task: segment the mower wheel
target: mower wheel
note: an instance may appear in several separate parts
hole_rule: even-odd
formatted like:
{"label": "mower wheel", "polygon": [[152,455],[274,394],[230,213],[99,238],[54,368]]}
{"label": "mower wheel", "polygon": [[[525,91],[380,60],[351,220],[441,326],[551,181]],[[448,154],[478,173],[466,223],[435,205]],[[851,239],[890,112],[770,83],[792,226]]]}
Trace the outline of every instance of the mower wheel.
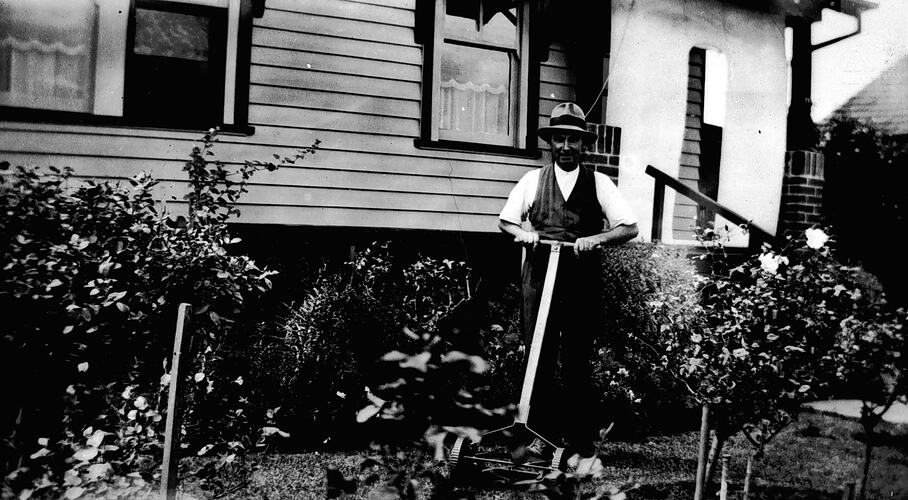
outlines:
{"label": "mower wheel", "polygon": [[565,472],[567,468],[567,458],[569,458],[565,456],[565,447],[556,447],[554,451],[551,464],[551,468],[558,471]]}
{"label": "mower wheel", "polygon": [[454,479],[458,476],[459,473],[463,472],[465,463],[464,457],[470,450],[472,443],[470,439],[465,437],[459,437],[454,444],[447,459],[447,470],[449,478]]}

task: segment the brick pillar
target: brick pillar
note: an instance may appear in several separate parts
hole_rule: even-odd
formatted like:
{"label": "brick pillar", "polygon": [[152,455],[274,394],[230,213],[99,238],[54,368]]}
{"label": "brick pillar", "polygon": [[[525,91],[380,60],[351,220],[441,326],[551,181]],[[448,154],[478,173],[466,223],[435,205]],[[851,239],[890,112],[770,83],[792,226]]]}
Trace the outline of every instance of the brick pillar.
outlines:
{"label": "brick pillar", "polygon": [[619,163],[621,128],[593,123],[587,123],[587,129],[597,135],[597,140],[582,151],[581,160],[583,163],[592,167],[597,171],[606,174],[617,184]]}
{"label": "brick pillar", "polygon": [[779,234],[802,231],[822,221],[824,174],[824,156],[816,151],[787,151],[781,202],[779,225]]}

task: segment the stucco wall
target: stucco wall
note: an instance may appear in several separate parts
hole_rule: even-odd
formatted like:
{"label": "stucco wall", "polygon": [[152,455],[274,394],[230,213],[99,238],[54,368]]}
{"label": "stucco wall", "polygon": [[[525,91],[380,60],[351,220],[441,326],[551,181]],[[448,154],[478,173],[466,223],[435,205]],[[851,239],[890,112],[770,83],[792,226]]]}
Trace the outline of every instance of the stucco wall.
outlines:
{"label": "stucco wall", "polygon": [[[721,155],[719,202],[749,218],[757,225],[774,233],[778,217],[785,156],[787,66],[784,47],[784,19],[780,16],[750,11],[711,0],[614,0],[613,4],[607,124],[622,127],[620,185],[640,218],[641,237],[648,239],[651,231],[653,180],[643,172],[648,163],[677,177],[685,124],[689,50],[694,46],[721,51],[728,60],[727,109]],[[670,240],[674,190],[666,190],[663,235]]]}

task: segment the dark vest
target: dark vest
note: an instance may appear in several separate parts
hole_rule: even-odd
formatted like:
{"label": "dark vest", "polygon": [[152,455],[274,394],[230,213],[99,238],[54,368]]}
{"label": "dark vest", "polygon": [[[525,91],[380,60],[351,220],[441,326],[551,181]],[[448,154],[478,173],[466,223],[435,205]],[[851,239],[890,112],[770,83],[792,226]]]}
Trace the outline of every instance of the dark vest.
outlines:
{"label": "dark vest", "polygon": [[565,200],[557,184],[553,163],[541,169],[537,188],[533,204],[529,212],[529,220],[535,231],[539,233],[541,239],[568,241],[572,242],[579,238],[601,233],[604,228],[604,217],[597,197],[594,173],[591,169],[582,165],[578,166],[579,172],[577,180],[569,198]]}

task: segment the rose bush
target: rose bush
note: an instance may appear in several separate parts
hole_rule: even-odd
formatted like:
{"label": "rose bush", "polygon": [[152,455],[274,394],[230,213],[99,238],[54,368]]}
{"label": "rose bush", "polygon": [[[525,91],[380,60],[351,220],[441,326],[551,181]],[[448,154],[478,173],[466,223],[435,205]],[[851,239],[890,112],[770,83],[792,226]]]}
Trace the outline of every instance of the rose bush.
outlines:
{"label": "rose bush", "polygon": [[[860,268],[844,266],[837,259],[828,232],[813,227],[781,248],[764,247],[760,253],[731,266],[720,251],[703,257],[713,268],[695,300],[680,315],[671,304],[684,299],[668,296],[650,303],[652,316],[659,325],[659,335],[653,335],[646,341],[655,347],[645,351],[652,368],[676,379],[698,403],[710,407],[710,425],[716,432],[711,456],[718,457],[725,439],[742,430],[759,456],[768,441],[796,418],[804,401],[843,393],[842,379],[856,377],[854,355],[842,346],[882,338],[897,338],[893,317],[880,312],[886,309],[878,290],[867,286],[870,281]],[[869,355],[859,361],[873,367],[861,374],[897,372]],[[714,241],[708,248],[722,250]],[[882,335],[865,335],[870,330]]]}

